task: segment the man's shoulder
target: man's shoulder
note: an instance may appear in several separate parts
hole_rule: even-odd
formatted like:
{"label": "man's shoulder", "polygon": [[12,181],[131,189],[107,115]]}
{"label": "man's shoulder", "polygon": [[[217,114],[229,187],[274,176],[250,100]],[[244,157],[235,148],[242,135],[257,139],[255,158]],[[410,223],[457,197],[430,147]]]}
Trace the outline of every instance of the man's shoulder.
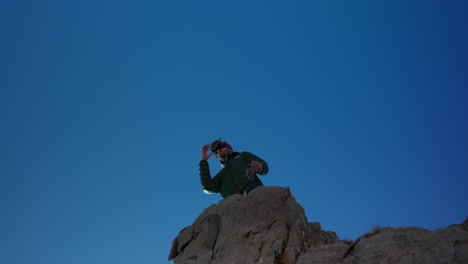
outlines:
{"label": "man's shoulder", "polygon": [[234,152],[232,153],[231,160],[237,160],[241,159],[241,160],[245,158],[245,156],[250,155],[250,153],[248,152],[243,151],[239,152]]}
{"label": "man's shoulder", "polygon": [[243,151],[239,152],[239,153],[236,158],[240,158],[245,160],[245,159],[249,160],[255,157],[256,156],[252,153],[247,151]]}
{"label": "man's shoulder", "polygon": [[246,151],[242,151],[240,152],[235,152],[235,154],[234,158],[245,157],[246,155],[250,155],[252,154]]}

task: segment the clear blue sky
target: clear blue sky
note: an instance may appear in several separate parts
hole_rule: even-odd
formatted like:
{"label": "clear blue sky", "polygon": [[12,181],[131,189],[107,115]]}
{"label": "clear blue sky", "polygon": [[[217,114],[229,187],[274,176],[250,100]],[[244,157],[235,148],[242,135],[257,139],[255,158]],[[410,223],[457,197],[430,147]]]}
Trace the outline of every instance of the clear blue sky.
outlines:
{"label": "clear blue sky", "polygon": [[[355,239],[376,226],[420,226],[431,230],[462,222],[468,215],[467,191],[468,173],[468,3],[463,0],[441,1],[230,1],[34,1],[18,0],[0,2],[0,118],[0,264],[166,263],[172,240],[207,207],[221,200],[221,195],[206,195],[201,190],[198,173],[201,146],[222,136],[238,151],[248,150],[269,162],[270,172],[263,180],[266,185],[290,186],[293,195],[304,208],[310,222],[319,221],[325,230],[335,231],[341,239]],[[213,158],[210,162],[213,173],[220,167]]]}

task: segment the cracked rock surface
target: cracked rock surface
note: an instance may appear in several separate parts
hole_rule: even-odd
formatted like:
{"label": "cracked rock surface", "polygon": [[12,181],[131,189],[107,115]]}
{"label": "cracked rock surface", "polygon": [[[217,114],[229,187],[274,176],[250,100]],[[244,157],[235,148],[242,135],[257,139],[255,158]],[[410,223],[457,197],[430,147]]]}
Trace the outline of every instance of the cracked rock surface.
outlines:
{"label": "cracked rock surface", "polygon": [[288,188],[263,186],[256,189],[247,196],[233,195],[205,209],[192,225],[183,229],[173,241],[169,257],[175,264],[218,264],[252,263],[285,264],[330,263],[468,263],[468,217],[464,223],[433,231],[415,227],[387,228],[379,228],[360,237],[355,242],[339,240],[335,233],[323,230],[318,222],[308,223],[304,210],[296,201]]}
{"label": "cracked rock surface", "polygon": [[233,195],[206,209],[195,221],[192,225],[183,229],[174,240],[169,257],[175,263],[202,263],[207,264],[224,263],[296,263],[297,258],[302,254],[312,245],[322,245],[339,240],[334,233],[323,231],[318,223],[312,224],[307,222],[304,210],[291,195],[289,188],[263,186],[256,189],[247,196],[239,195]]}

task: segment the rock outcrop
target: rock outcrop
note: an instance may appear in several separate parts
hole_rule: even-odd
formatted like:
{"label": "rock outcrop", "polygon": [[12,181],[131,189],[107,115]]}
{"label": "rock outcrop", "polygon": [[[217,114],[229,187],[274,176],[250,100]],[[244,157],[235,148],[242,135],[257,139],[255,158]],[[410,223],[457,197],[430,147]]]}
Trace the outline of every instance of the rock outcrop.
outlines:
{"label": "rock outcrop", "polygon": [[231,196],[205,209],[192,225],[183,229],[173,242],[169,257],[176,264],[226,264],[265,263],[269,264],[344,263],[468,263],[468,217],[463,224],[450,226],[446,228],[432,231],[414,227],[394,228],[377,228],[354,241],[341,241],[334,232],[323,231],[319,223],[308,223],[304,211],[291,194],[289,188],[273,187],[258,187],[247,196],[239,195]]}

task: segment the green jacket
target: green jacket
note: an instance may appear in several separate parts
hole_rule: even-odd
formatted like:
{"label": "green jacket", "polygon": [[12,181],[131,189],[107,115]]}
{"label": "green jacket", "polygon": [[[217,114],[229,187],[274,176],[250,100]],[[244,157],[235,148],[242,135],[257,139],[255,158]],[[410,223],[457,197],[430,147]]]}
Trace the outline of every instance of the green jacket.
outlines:
{"label": "green jacket", "polygon": [[[211,176],[208,162],[205,160],[200,161],[199,166],[199,171],[202,187],[209,192],[220,193],[224,199],[225,198],[231,195],[241,193],[246,185],[250,182],[246,175],[247,164],[251,164],[251,162],[255,160],[262,163],[263,167],[263,171],[257,174],[266,175],[269,169],[268,165],[265,161],[253,154],[248,152],[233,152],[226,162],[221,162],[223,168],[212,178]],[[260,181],[256,175],[256,180]]]}

